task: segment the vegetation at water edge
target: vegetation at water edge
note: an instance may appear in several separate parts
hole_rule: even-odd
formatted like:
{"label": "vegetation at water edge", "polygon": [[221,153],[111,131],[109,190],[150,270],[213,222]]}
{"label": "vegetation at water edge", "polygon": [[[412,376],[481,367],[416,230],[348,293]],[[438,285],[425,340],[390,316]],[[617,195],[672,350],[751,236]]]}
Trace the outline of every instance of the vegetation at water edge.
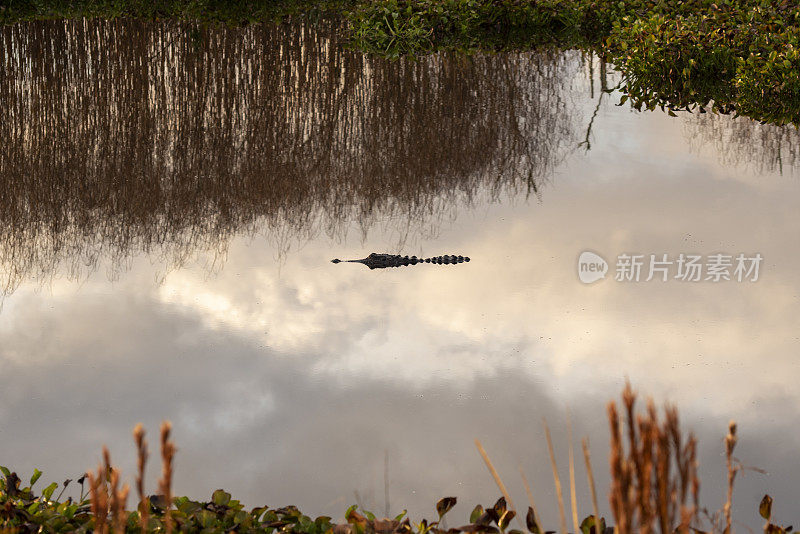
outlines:
{"label": "vegetation at water edge", "polygon": [[[112,466],[109,453],[104,449],[103,460],[96,470],[79,477],[80,498],[61,498],[72,481],[53,483],[38,492],[34,488],[42,473],[36,470],[24,488],[18,475],[0,466],[0,531],[4,533],[46,532],[248,532],[272,534],[524,534],[516,525],[532,534],[544,534],[545,530],[523,473],[530,504],[522,519],[483,446],[476,440],[479,451],[503,495],[493,506],[476,506],[463,526],[447,528],[441,519],[456,505],[456,497],[445,497],[436,504],[436,519],[413,522],[403,513],[393,518],[380,519],[352,505],[344,514],[345,523],[337,523],[329,517],[310,518],[292,506],[280,508],[256,507],[248,510],[224,490],[215,490],[209,501],[196,501],[186,497],[173,497],[171,488],[175,447],[170,438],[171,424],[163,423],[161,430],[162,475],[155,495],[146,496],[143,478],[149,450],[141,424],[133,431],[138,453],[138,474],[135,484],[138,500],[133,511],[126,508],[130,487],[121,483],[121,472]],[[593,512],[578,523],[572,443],[569,447],[572,532],[583,534],[645,532],[732,532],[732,499],[734,480],[743,466],[732,456],[737,440],[735,423],[731,423],[725,441],[728,476],[727,500],[721,511],[711,514],[698,503],[697,443],[692,433],[683,436],[675,407],[665,407],[662,417],[651,400],[640,414],[636,407],[636,396],[629,386],[623,391],[621,408],[613,401],[608,406],[611,450],[610,455],[611,486],[608,493],[613,518],[600,517],[587,439],[582,442]],[[552,465],[560,518],[559,532],[570,532],[549,429],[544,425]],[[767,534],[783,534],[792,530],[772,523],[772,498],[766,494],[758,507]]]}
{"label": "vegetation at water edge", "polygon": [[683,2],[642,0],[181,0],[15,0],[0,9],[0,19],[6,23],[51,18],[110,17],[167,18],[236,24],[263,21],[276,21],[289,16],[334,16],[346,18],[352,42],[365,51],[394,56],[425,53],[444,48],[488,49],[556,44],[564,47],[589,49],[615,64],[625,75],[618,89],[636,110],[661,108],[673,113],[680,110],[738,113],[767,123],[800,125],[800,3],[763,0],[690,0]]}
{"label": "vegetation at water edge", "polygon": [[484,48],[488,46],[515,47],[552,43],[591,50],[604,57],[623,72],[623,80],[618,88],[636,109],[668,109],[671,114],[678,110],[732,112],[775,124],[800,123],[800,4],[754,0],[692,0],[681,2],[638,0],[377,0],[358,4],[350,15],[351,31],[362,48],[389,54],[422,53],[444,47]]}

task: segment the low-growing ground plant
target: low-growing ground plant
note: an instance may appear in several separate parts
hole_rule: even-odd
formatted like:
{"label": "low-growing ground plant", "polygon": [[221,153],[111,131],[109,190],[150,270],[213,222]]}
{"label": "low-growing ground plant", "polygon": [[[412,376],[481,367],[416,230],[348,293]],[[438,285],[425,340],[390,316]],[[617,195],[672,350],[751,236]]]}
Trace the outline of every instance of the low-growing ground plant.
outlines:
{"label": "low-growing ground plant", "polygon": [[[180,532],[245,532],[273,534],[523,534],[512,526],[512,519],[532,534],[548,533],[538,517],[527,480],[521,472],[531,504],[521,519],[499,475],[479,441],[475,444],[503,494],[492,506],[476,506],[463,526],[446,527],[443,518],[457,503],[456,497],[445,497],[436,504],[436,520],[413,522],[404,512],[393,518],[380,518],[353,505],[344,512],[344,524],[325,516],[310,518],[292,506],[279,508],[259,507],[249,509],[222,489],[215,490],[208,501],[196,501],[186,497],[172,497],[171,485],[175,447],[170,437],[170,423],[162,424],[160,442],[162,469],[158,495],[145,495],[144,470],[149,455],[144,429],[138,424],[134,431],[139,470],[135,482],[138,504],[131,510],[126,505],[130,491],[104,448],[103,459],[96,471],[84,474],[73,483],[80,485],[80,497],[61,499],[73,480],[50,484],[38,492],[34,489],[43,472],[36,470],[25,487],[17,474],[0,465],[0,533],[54,532],[143,533]],[[732,532],[731,518],[733,483],[742,466],[732,457],[736,442],[736,424],[731,422],[725,444],[728,472],[727,501],[721,511],[711,514],[699,506],[696,454],[697,442],[692,434],[683,435],[675,407],[665,407],[662,417],[651,401],[643,413],[636,412],[636,396],[629,386],[623,391],[621,411],[613,401],[608,406],[611,441],[609,502],[613,517],[600,517],[587,441],[582,442],[593,504],[593,512],[578,523],[572,445],[570,437],[570,497],[574,532],[584,534],[623,534],[635,532]],[[766,494],[758,507],[766,534],[784,534],[792,529],[772,523],[772,498]],[[545,423],[561,517],[560,532],[568,532],[563,498],[549,431]]]}

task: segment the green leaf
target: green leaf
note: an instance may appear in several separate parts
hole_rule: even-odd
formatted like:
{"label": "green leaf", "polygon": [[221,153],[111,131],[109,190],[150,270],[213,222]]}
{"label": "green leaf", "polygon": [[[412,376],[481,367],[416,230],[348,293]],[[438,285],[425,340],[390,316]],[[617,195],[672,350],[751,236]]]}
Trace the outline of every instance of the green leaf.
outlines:
{"label": "green leaf", "polygon": [[30,482],[30,486],[32,487],[35,483],[41,477],[42,473],[40,470],[36,469],[35,468],[34,473],[31,477]]}
{"label": "green leaf", "polygon": [[314,520],[314,524],[317,528],[317,532],[326,532],[331,526],[331,522],[332,518],[328,516],[319,516]]}
{"label": "green leaf", "polygon": [[349,507],[346,511],[344,516],[346,520],[348,520],[349,523],[349,518],[354,514],[357,508],[357,504],[354,504]]}
{"label": "green leaf", "polygon": [[407,512],[407,511],[405,508],[401,513],[396,516],[395,516],[394,520],[396,521],[400,521],[406,516]]}
{"label": "green leaf", "polygon": [[58,484],[54,482],[53,482],[45,488],[42,492],[42,496],[45,501],[49,501],[53,493],[58,486]]}
{"label": "green leaf", "polygon": [[770,520],[771,516],[771,509],[773,500],[767,493],[763,498],[759,506],[759,512],[762,518],[766,520]]}
{"label": "green leaf", "polygon": [[221,489],[218,489],[213,492],[212,496],[212,500],[215,505],[220,506],[227,506],[231,499],[231,494],[228,493]]}
{"label": "green leaf", "polygon": [[605,524],[605,520],[601,518],[598,524],[597,518],[593,514],[585,518],[581,524],[580,527],[582,534],[602,534],[605,530],[606,526]]}
{"label": "green leaf", "polygon": [[483,507],[481,505],[477,505],[473,510],[470,515],[470,523],[474,523],[483,515],[484,511]]}
{"label": "green leaf", "polygon": [[8,477],[12,474],[11,473],[8,468],[4,467],[5,466],[0,466],[0,471],[6,476]]}
{"label": "green leaf", "polygon": [[191,501],[187,499],[187,500],[177,503],[176,504],[176,508],[182,513],[189,515],[193,514],[202,509],[202,505],[200,503]]}
{"label": "green leaf", "polygon": [[216,514],[213,513],[208,510],[201,510],[195,517],[199,520],[200,524],[203,528],[210,528],[214,526],[217,520]]}

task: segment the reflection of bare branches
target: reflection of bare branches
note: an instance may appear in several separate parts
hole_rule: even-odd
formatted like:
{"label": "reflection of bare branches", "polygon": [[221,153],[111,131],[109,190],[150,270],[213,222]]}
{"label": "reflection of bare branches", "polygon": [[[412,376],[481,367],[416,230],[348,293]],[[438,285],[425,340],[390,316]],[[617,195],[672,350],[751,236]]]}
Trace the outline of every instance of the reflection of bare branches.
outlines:
{"label": "reflection of bare branches", "polygon": [[684,123],[684,132],[692,150],[696,152],[706,145],[713,147],[723,165],[736,167],[745,166],[759,173],[769,172],[792,173],[800,167],[800,131],[794,127],[760,123],[744,117],[734,118],[729,115],[722,115],[711,113],[697,114]]}
{"label": "reflection of bare branches", "polygon": [[[602,104],[603,96],[608,93],[612,92],[616,89],[608,89],[608,80],[607,63],[604,56],[599,55],[597,59],[599,63],[599,70],[600,92],[597,103],[587,126],[586,133],[584,140],[579,143],[578,147],[584,147],[587,153],[591,148],[591,134],[594,123]],[[588,78],[590,86],[590,98],[594,100],[594,64],[595,60],[593,52],[589,50],[588,55],[583,55],[583,61],[588,64]]]}
{"label": "reflection of bare branches", "polygon": [[591,149],[591,133],[594,122],[601,106],[603,97],[607,93],[601,92],[598,98],[597,106],[596,105],[590,120],[587,126],[586,134],[584,140],[578,144],[579,147],[583,146],[587,152]]}
{"label": "reflection of bare branches", "polygon": [[547,51],[485,57],[442,54],[414,61],[386,61],[343,49],[334,24],[263,26],[229,29],[122,20],[42,21],[0,28],[0,103],[4,113],[0,134],[0,269],[5,270],[2,292],[9,293],[24,279],[42,277],[67,267],[74,277],[91,269],[102,256],[119,269],[135,254],[161,255],[167,265],[180,265],[200,250],[223,254],[233,234],[262,232],[284,245],[324,232],[337,237],[355,220],[365,232],[378,221],[403,220],[416,227],[432,226],[456,204],[472,202],[477,195],[489,197],[534,191],[573,142],[573,114],[563,97],[568,71],[577,65],[568,54]]}

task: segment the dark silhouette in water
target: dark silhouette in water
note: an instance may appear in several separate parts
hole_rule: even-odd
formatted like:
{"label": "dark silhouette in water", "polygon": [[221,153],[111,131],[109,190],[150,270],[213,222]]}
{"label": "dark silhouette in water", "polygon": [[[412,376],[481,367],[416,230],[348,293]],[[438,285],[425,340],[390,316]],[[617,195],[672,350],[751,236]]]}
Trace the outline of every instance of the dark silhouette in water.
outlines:
{"label": "dark silhouette in water", "polygon": [[422,263],[447,264],[456,264],[470,261],[469,257],[450,255],[439,256],[428,258],[421,258],[388,254],[371,253],[368,257],[356,260],[348,260],[332,259],[332,263],[350,262],[361,263],[367,266],[371,269],[395,267],[414,265]]}

